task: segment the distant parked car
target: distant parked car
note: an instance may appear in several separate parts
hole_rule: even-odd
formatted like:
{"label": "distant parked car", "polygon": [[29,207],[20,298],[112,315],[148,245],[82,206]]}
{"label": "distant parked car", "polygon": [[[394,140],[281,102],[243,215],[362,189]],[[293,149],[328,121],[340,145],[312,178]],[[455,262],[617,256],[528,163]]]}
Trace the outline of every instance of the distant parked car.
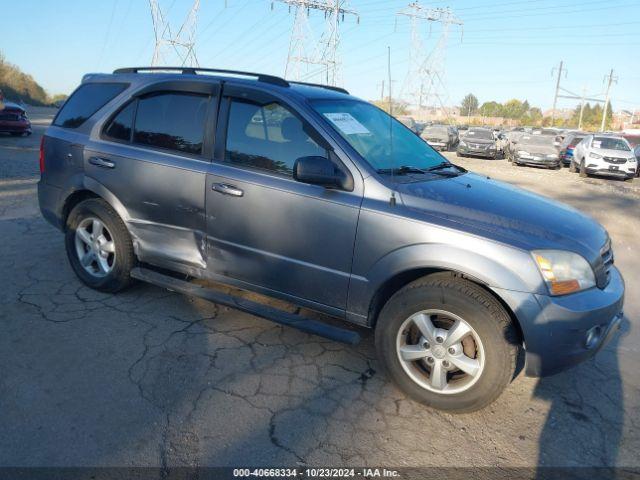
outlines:
{"label": "distant parked car", "polygon": [[636,146],[634,150],[634,154],[636,158],[636,177],[640,177],[640,144],[636,145]]}
{"label": "distant parked car", "polygon": [[504,154],[508,161],[512,162],[518,140],[526,133],[524,127],[518,127],[513,129],[505,134],[507,141],[506,145],[504,149]]}
{"label": "distant parked car", "polygon": [[623,137],[619,136],[596,134],[589,134],[575,147],[569,170],[575,172],[579,171],[581,177],[586,177],[591,174],[610,176],[631,180],[636,176],[638,164],[637,158],[629,144]]}
{"label": "distant parked car", "polygon": [[402,115],[400,115],[396,117],[398,121],[399,121],[415,133],[417,134],[421,133],[419,131],[418,125],[414,118],[410,116]]}
{"label": "distant parked car", "polygon": [[17,104],[5,101],[2,104],[4,108],[0,109],[0,133],[9,133],[14,136],[31,135],[32,131],[31,124],[24,108]]}
{"label": "distant parked car", "polygon": [[559,156],[561,161],[561,165],[569,166],[571,159],[573,156],[573,152],[577,144],[581,142],[588,134],[583,132],[569,132],[565,137],[563,141],[560,145]]}
{"label": "distant parked car", "polygon": [[437,150],[448,151],[452,148],[454,148],[457,143],[457,134],[450,126],[444,125],[432,125],[426,127],[421,134],[421,138],[427,142],[432,147]]}
{"label": "distant parked car", "polygon": [[471,156],[477,156],[496,159],[500,155],[496,144],[496,140],[493,134],[492,130],[484,128],[470,128],[460,139],[456,152],[456,155],[460,157]]}
{"label": "distant parked car", "polygon": [[559,157],[556,149],[554,136],[541,134],[535,135],[526,134],[521,136],[516,145],[513,157],[513,163],[516,165],[525,165],[552,168],[558,168],[560,165]]}

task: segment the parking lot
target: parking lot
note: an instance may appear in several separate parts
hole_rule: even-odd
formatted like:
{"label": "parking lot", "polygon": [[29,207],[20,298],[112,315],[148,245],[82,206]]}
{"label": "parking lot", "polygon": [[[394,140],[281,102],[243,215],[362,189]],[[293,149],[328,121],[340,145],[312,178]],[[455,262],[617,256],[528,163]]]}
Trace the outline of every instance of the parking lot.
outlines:
{"label": "parking lot", "polygon": [[519,376],[493,406],[477,413],[453,416],[412,403],[389,383],[376,365],[372,334],[363,331],[363,342],[355,348],[312,336],[233,310],[143,284],[117,295],[101,294],[80,285],[66,260],[62,235],[41,218],[37,207],[38,144],[52,111],[33,111],[34,135],[28,138],[0,137],[0,466],[250,466],[529,466],[542,465],[639,467],[640,431],[640,335],[637,326],[640,315],[640,178],[633,182],[581,177],[570,172],[516,167],[504,160],[461,159],[445,154],[463,167],[563,201],[592,215],[606,226],[612,236],[616,261],[627,282],[626,330],[593,360],[553,377],[538,380]]}

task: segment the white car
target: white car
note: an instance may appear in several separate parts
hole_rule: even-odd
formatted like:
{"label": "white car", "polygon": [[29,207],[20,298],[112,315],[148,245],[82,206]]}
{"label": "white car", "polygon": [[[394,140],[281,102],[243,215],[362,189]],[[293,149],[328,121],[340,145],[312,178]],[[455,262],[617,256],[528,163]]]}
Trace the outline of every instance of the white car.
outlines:
{"label": "white car", "polygon": [[589,134],[575,147],[570,166],[570,172],[580,172],[580,176],[584,177],[593,174],[627,178],[630,182],[635,176],[638,166],[637,160],[628,142],[621,136],[597,134]]}

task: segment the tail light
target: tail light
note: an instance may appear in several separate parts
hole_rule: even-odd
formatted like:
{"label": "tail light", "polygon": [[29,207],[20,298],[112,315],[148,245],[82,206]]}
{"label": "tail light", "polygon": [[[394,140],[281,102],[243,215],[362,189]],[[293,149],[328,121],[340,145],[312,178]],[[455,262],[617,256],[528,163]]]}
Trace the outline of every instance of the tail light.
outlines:
{"label": "tail light", "polygon": [[39,153],[39,168],[41,176],[44,173],[45,169],[45,162],[44,141],[45,139],[44,134],[41,138]]}

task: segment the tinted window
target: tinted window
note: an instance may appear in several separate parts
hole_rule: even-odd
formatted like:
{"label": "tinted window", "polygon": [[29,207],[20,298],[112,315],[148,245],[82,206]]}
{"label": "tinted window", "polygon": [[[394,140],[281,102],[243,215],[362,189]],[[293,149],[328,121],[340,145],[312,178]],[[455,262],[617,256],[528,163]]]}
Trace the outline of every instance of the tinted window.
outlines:
{"label": "tinted window", "polygon": [[304,123],[284,107],[275,102],[264,105],[234,99],[231,103],[228,122],[225,161],[248,167],[271,171],[291,176],[296,158],[306,156],[326,156],[326,151],[319,146],[305,131]]}
{"label": "tinted window", "polygon": [[102,107],[125,89],[128,85],[117,83],[89,83],[80,86],[66,102],[54,120],[54,125],[69,128],[77,128]]}
{"label": "tinted window", "polygon": [[206,112],[208,103],[208,97],[201,95],[178,93],[163,93],[139,99],[135,121],[134,142],[160,148],[174,150],[191,154],[200,154],[202,150]]}
{"label": "tinted window", "polygon": [[105,135],[110,138],[116,140],[129,141],[131,138],[131,133],[133,121],[133,117],[135,110],[136,102],[131,102],[114,117],[104,131]]}

